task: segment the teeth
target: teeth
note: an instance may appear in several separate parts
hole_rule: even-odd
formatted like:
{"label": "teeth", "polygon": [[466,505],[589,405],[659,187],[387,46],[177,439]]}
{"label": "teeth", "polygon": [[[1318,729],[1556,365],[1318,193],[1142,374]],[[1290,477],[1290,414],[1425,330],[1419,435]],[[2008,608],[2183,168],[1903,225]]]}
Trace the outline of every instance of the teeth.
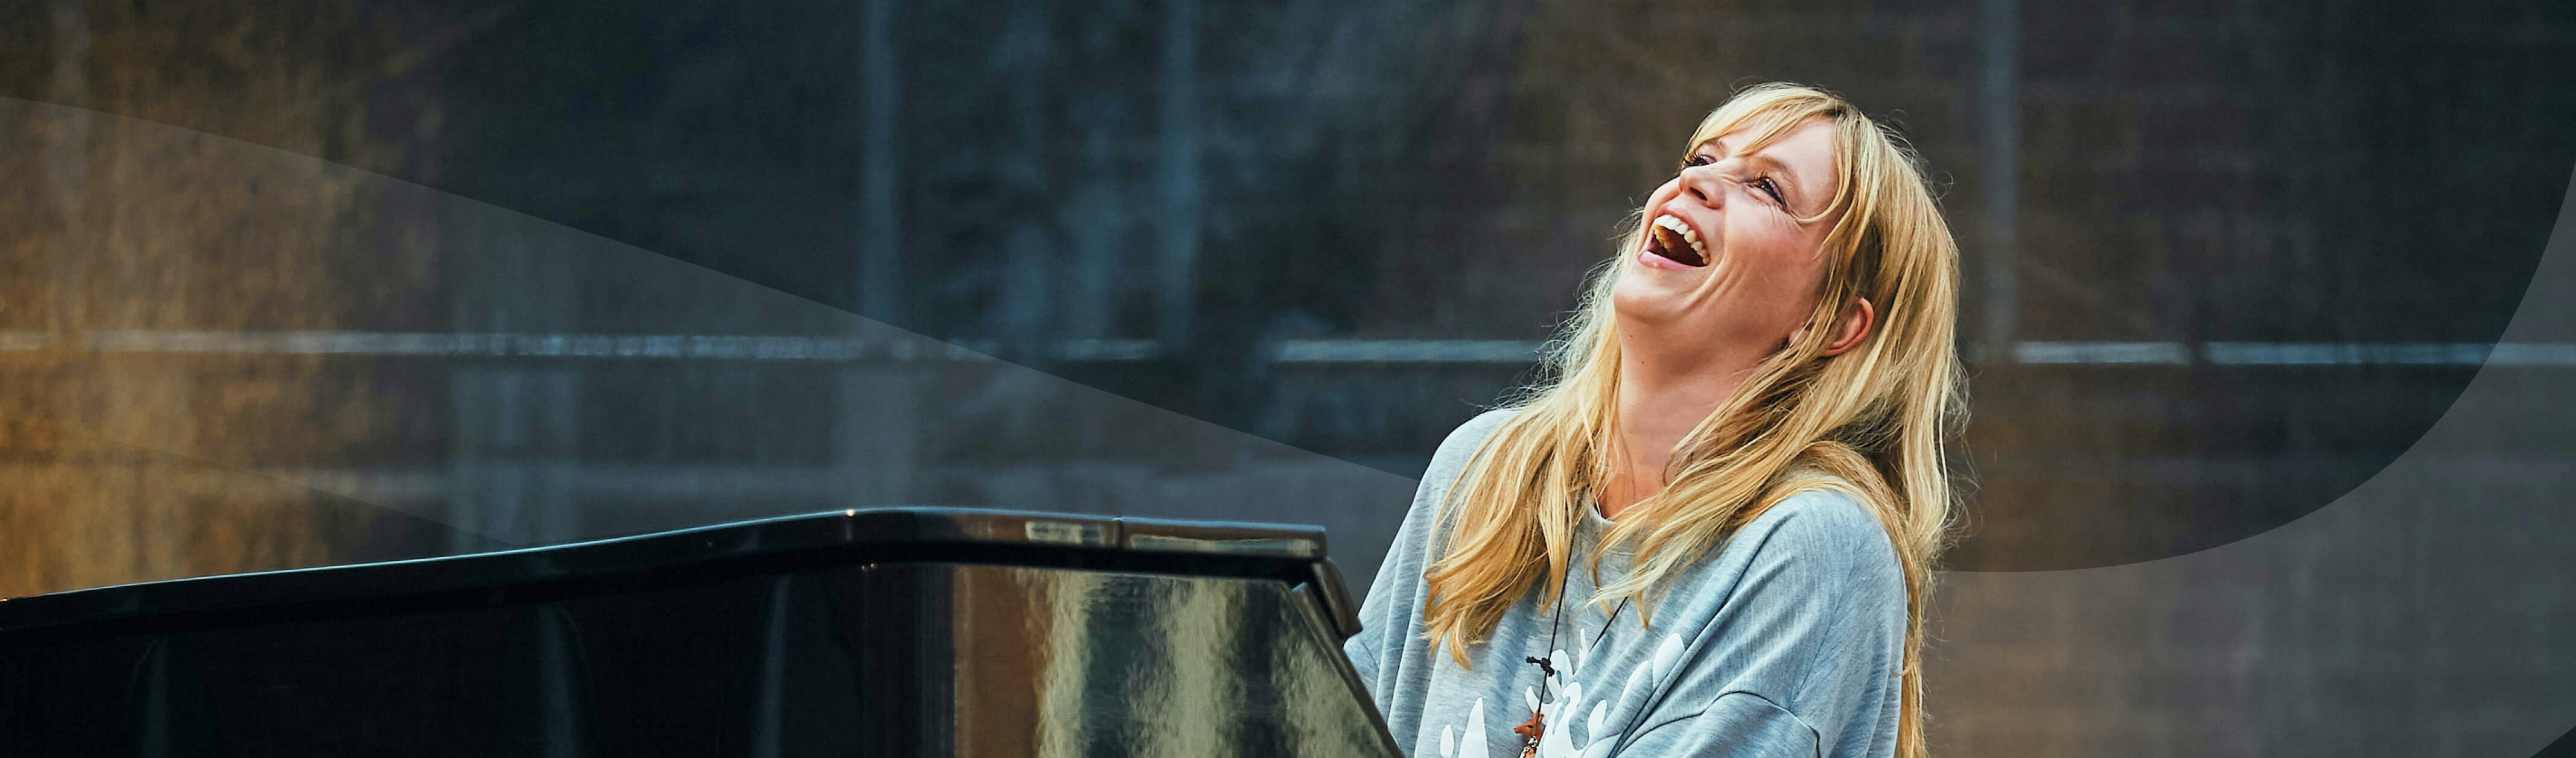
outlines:
{"label": "teeth", "polygon": [[1704,261],[1709,260],[1707,253],[1692,227],[1673,215],[1658,215],[1654,222],[1656,226],[1672,231],[1681,236],[1691,247],[1693,251]]}

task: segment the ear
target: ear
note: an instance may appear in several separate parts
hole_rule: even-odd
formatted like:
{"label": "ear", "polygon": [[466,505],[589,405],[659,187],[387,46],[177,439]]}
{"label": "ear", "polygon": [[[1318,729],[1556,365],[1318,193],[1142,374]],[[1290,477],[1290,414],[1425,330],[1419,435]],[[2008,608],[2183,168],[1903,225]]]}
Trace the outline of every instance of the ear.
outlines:
{"label": "ear", "polygon": [[1838,355],[1853,349],[1865,339],[1874,327],[1875,316],[1873,304],[1867,298],[1856,298],[1850,308],[1845,312],[1837,325],[1837,332],[1833,342],[1820,354],[1827,357]]}

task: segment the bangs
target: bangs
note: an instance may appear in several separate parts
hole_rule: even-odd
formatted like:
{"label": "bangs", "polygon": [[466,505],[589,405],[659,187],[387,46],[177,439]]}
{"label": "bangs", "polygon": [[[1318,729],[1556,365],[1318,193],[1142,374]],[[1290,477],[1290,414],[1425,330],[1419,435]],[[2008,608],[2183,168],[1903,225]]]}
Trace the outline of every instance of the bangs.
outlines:
{"label": "bangs", "polygon": [[[1752,87],[1737,94],[1702,121],[1685,150],[1681,163],[1686,165],[1691,154],[1720,137],[1744,128],[1750,128],[1751,141],[1735,147],[1737,152],[1747,154],[1763,149],[1811,120],[1829,123],[1835,130],[1834,178],[1831,199],[1813,216],[1796,218],[1800,224],[1814,223],[1851,209],[1856,199],[1859,181],[1856,156],[1869,149],[1868,137],[1876,128],[1847,102],[1822,90],[1776,83]],[[1854,227],[1854,214],[1846,213],[1827,234],[1828,246],[1849,248],[1848,230]]]}

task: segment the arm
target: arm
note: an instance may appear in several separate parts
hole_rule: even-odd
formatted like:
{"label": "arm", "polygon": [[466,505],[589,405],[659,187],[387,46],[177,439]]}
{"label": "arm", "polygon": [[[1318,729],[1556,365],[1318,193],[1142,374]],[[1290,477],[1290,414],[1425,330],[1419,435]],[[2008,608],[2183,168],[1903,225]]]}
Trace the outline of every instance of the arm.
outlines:
{"label": "arm", "polygon": [[[1403,557],[1418,549],[1415,520],[1409,515],[1403,522],[1368,590],[1358,614],[1363,630],[1345,641],[1344,650],[1363,682],[1373,690],[1377,689],[1382,651],[1387,647],[1386,636],[1402,633],[1408,625],[1400,614],[1411,605],[1406,583],[1419,581],[1419,575],[1405,576],[1408,562]],[[1401,641],[1394,646],[1401,650]]]}
{"label": "arm", "polygon": [[1781,502],[1766,529],[1747,528],[1738,547],[1751,550],[1737,582],[1699,636],[1666,704],[1672,714],[1655,720],[1619,751],[1626,755],[1791,756],[1883,756],[1892,754],[1907,616],[1903,571],[1882,527],[1864,505],[1838,494],[1811,491]]}
{"label": "arm", "polygon": [[1504,411],[1487,411],[1454,430],[1436,450],[1396,536],[1359,610],[1363,631],[1344,643],[1344,651],[1374,695],[1384,699],[1383,691],[1402,671],[1402,661],[1391,667],[1385,663],[1387,655],[1403,655],[1417,629],[1424,571],[1430,561],[1440,501],[1475,450],[1510,414]]}

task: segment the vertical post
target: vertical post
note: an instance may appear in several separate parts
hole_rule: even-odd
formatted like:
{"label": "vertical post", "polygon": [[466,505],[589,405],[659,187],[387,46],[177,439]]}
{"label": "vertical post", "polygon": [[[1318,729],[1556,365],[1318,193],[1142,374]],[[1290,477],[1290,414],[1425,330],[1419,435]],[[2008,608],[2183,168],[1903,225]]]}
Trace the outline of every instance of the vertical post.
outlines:
{"label": "vertical post", "polygon": [[911,373],[907,365],[864,364],[842,369],[835,398],[836,412],[831,439],[833,462],[845,507],[860,508],[905,504],[912,496],[915,470],[919,464],[918,438],[921,427]]}
{"label": "vertical post", "polygon": [[[89,113],[76,107],[47,108],[55,137],[47,147],[44,163],[54,209],[62,221],[48,253],[48,273],[50,277],[49,329],[57,341],[75,338],[82,321],[83,293],[81,267],[82,216],[87,192]],[[59,106],[84,106],[90,104],[85,74],[89,45],[89,22],[86,11],[87,0],[53,0],[51,11],[53,61],[50,97]]]}
{"label": "vertical post", "polygon": [[1979,0],[1979,28],[1981,59],[1978,105],[1982,123],[1983,181],[1981,191],[1986,247],[1983,270],[1985,309],[1981,332],[1985,361],[2008,362],[2014,353],[2018,310],[2017,289],[2018,160],[2017,27],[2018,6],[2016,0]]}
{"label": "vertical post", "polygon": [[[447,437],[448,525],[454,528],[452,550],[487,549],[486,539],[508,544],[556,543],[583,535],[597,522],[581,510],[579,471],[580,409],[583,369],[575,365],[546,365],[518,356],[487,363],[460,361],[448,363],[452,427]],[[566,332],[579,324],[579,284],[587,273],[567,238],[549,233],[537,223],[496,224],[443,213],[439,237],[456,283],[452,319],[456,332],[538,337]]]}
{"label": "vertical post", "polygon": [[[881,336],[890,342],[911,338],[894,328],[902,313],[897,139],[901,100],[895,12],[900,0],[864,0],[861,23],[862,155],[859,223],[858,312],[877,323],[859,324],[860,333]],[[835,469],[851,508],[895,504],[909,497],[918,429],[910,366],[867,361],[841,370],[836,386],[835,413],[831,442]]]}
{"label": "vertical post", "polygon": [[1157,335],[1167,350],[1177,352],[1189,338],[1192,313],[1196,305],[1195,258],[1202,228],[1201,119],[1197,64],[1198,35],[1197,0],[1167,0],[1164,34],[1164,56],[1159,107],[1159,155],[1157,181],[1160,238],[1157,273],[1158,314]]}
{"label": "vertical post", "polygon": [[862,166],[859,246],[858,309],[862,316],[886,322],[898,322],[902,311],[899,218],[897,204],[897,122],[900,111],[900,84],[894,27],[897,0],[866,0],[863,10],[861,51],[862,115]]}

